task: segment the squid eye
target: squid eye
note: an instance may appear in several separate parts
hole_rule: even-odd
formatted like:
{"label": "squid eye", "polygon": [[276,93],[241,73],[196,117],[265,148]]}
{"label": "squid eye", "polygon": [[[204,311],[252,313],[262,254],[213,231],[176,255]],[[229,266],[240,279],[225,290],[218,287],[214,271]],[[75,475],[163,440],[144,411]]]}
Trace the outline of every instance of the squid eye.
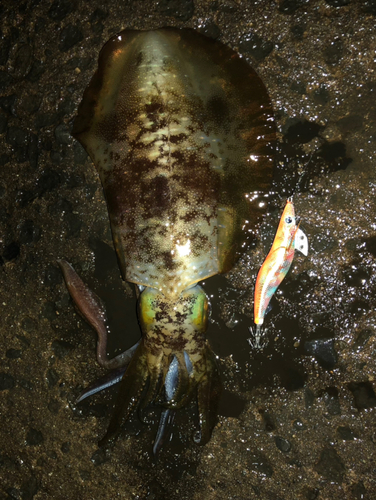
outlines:
{"label": "squid eye", "polygon": [[292,217],[287,217],[286,216],[285,221],[287,224],[291,224],[293,221]]}

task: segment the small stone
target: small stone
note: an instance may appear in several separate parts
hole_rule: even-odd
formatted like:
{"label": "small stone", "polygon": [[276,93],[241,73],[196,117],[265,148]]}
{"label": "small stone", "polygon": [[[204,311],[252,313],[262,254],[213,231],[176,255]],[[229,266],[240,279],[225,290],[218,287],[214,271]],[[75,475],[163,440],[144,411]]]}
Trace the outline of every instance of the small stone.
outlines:
{"label": "small stone", "polygon": [[14,387],[15,383],[13,376],[8,373],[2,372],[0,372],[0,391],[12,389]]}
{"label": "small stone", "polygon": [[278,449],[283,452],[286,453],[290,451],[291,449],[291,443],[287,440],[279,436],[276,436],[275,438],[275,442]]}
{"label": "small stone", "polygon": [[302,431],[306,429],[306,425],[300,420],[298,419],[293,422],[293,426],[296,431]]}
{"label": "small stone", "polygon": [[17,51],[14,66],[14,75],[18,78],[24,78],[30,71],[33,59],[33,55],[31,47],[27,44],[21,45]]}
{"label": "small stone", "polygon": [[72,12],[75,7],[75,2],[71,0],[54,0],[47,14],[49,18],[55,21],[61,21],[71,12]]}
{"label": "small stone", "polygon": [[48,410],[53,414],[58,414],[58,413],[60,409],[61,405],[59,401],[55,399],[52,399],[48,404]]}
{"label": "small stone", "polygon": [[60,39],[59,50],[62,52],[66,52],[83,39],[83,34],[79,25],[68,24],[62,31],[60,35]]}
{"label": "small stone", "polygon": [[337,39],[330,43],[324,50],[323,54],[325,62],[329,65],[336,65],[342,59],[344,50],[343,42],[339,39]]}
{"label": "small stone", "polygon": [[345,472],[345,467],[341,459],[338,454],[334,448],[326,448],[322,450],[318,463],[317,463],[314,468],[318,474],[320,474],[324,479],[338,483],[342,482],[343,477]]}
{"label": "small stone", "polygon": [[339,426],[337,429],[336,433],[338,438],[346,441],[349,440],[354,440],[357,436],[349,427],[345,426]]}
{"label": "small stone", "polygon": [[159,2],[159,11],[162,15],[174,17],[176,19],[182,21],[187,21],[192,18],[194,11],[194,4],[193,0],[163,0]]}
{"label": "small stone", "polygon": [[60,269],[56,266],[51,265],[46,268],[44,275],[44,284],[49,287],[52,288],[62,283],[63,279]]}
{"label": "small stone", "polygon": [[62,442],[61,448],[60,448],[62,452],[62,453],[67,454],[65,453],[69,453],[71,447],[71,443],[68,441],[63,443]]}
{"label": "small stone", "polygon": [[6,351],[6,357],[9,359],[16,359],[21,358],[22,351],[19,349],[15,349],[11,348]]}
{"label": "small stone", "polygon": [[62,340],[54,340],[52,344],[52,348],[54,352],[55,355],[60,359],[62,359],[74,349],[74,346],[70,343],[66,341]]}
{"label": "small stone", "polygon": [[354,399],[354,404],[356,408],[360,410],[365,409],[371,408],[376,406],[376,396],[371,383],[369,382],[361,382],[359,383],[353,382],[348,385],[348,389],[352,392]]}
{"label": "small stone", "polygon": [[4,260],[9,262],[14,260],[19,256],[20,252],[20,247],[18,243],[17,242],[13,242],[8,245],[5,248],[3,252],[3,256]]}
{"label": "small stone", "polygon": [[325,392],[323,397],[327,410],[330,415],[341,415],[341,411],[339,399],[338,394],[338,389],[334,387],[328,387]]}
{"label": "small stone", "polygon": [[39,227],[35,225],[33,220],[28,219],[21,223],[19,227],[19,242],[22,244],[28,244],[37,242],[40,238],[41,234],[41,231]]}
{"label": "small stone", "polygon": [[99,448],[101,449],[96,450],[91,457],[91,460],[95,466],[97,466],[103,464],[106,460],[106,452],[104,448]]}
{"label": "small stone", "polygon": [[36,446],[41,444],[44,440],[43,434],[38,430],[31,428],[28,432],[26,438],[26,444],[29,446]]}
{"label": "small stone", "polygon": [[60,377],[56,371],[53,368],[49,368],[46,374],[46,379],[49,387],[54,387],[57,383],[59,381]]}
{"label": "small stone", "polygon": [[333,369],[338,360],[338,356],[334,348],[334,343],[333,339],[322,339],[318,340],[314,340],[305,342],[304,347],[305,352],[310,355],[313,355],[317,361],[324,369],[331,370]]}
{"label": "small stone", "polygon": [[239,41],[239,49],[240,53],[244,53],[248,54],[254,58],[259,62],[263,60],[272,52],[274,48],[274,44],[270,41],[264,40],[254,33],[253,33],[246,36]]}
{"label": "small stone", "polygon": [[71,143],[71,137],[70,130],[67,125],[63,123],[63,124],[58,125],[55,129],[55,137],[58,143],[65,145],[67,145]]}

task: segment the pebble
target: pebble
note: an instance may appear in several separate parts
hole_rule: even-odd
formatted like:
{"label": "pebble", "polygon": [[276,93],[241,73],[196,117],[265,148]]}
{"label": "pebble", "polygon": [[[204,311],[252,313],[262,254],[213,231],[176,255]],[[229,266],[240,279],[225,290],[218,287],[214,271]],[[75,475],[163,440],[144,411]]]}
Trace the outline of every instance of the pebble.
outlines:
{"label": "pebble", "polygon": [[39,445],[44,442],[44,438],[42,432],[31,427],[27,434],[26,439],[26,444],[29,446],[35,446]]}
{"label": "pebble", "polygon": [[352,393],[354,398],[354,404],[356,408],[360,410],[365,409],[371,408],[376,406],[376,396],[371,383],[369,382],[362,382],[358,383],[352,382],[347,386]]}
{"label": "pebble", "polygon": [[62,52],[66,52],[83,39],[83,34],[79,25],[68,24],[61,32],[60,37],[59,50]]}
{"label": "pebble", "polygon": [[194,4],[193,0],[161,0],[158,5],[158,9],[161,14],[165,16],[169,16],[181,21],[187,21],[192,18],[194,11]]}
{"label": "pebble", "polygon": [[291,444],[288,440],[283,438],[279,436],[275,436],[275,443],[278,449],[283,452],[286,453],[290,451],[291,449]]}
{"label": "pebble", "polygon": [[273,51],[274,47],[273,41],[264,40],[256,34],[252,33],[242,38],[239,42],[239,51],[242,55],[243,53],[248,54],[259,62],[263,60]]}
{"label": "pebble", "polygon": [[345,467],[340,457],[337,452],[334,448],[324,448],[321,453],[320,458],[318,462],[314,467],[315,471],[328,481],[336,482],[337,483],[341,483],[345,472]]}
{"label": "pebble", "polygon": [[334,347],[334,343],[333,339],[322,339],[320,340],[316,340],[308,341],[304,343],[304,349],[307,354],[314,356],[318,363],[325,369],[329,370],[333,369],[338,360],[338,356],[336,352]]}
{"label": "pebble", "polygon": [[0,372],[0,391],[12,389],[14,387],[15,383],[15,381],[12,375],[8,373],[2,372]]}

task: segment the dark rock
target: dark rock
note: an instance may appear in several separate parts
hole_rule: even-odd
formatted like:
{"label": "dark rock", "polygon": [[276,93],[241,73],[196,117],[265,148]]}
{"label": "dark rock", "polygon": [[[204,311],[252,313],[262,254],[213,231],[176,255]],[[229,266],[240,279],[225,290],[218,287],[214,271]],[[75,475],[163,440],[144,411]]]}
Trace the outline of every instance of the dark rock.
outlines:
{"label": "dark rock", "polygon": [[305,4],[310,0],[281,0],[279,3],[279,11],[283,13],[288,15],[292,14],[301,7]]}
{"label": "dark rock", "polygon": [[340,457],[334,448],[326,448],[322,450],[318,463],[317,463],[314,468],[318,474],[320,474],[326,480],[338,483],[342,482],[343,477],[345,472],[345,467]]}
{"label": "dark rock", "polygon": [[324,393],[323,398],[325,404],[328,412],[331,415],[340,415],[341,411],[338,394],[338,389],[334,387],[328,387]]}
{"label": "dark rock", "polygon": [[52,399],[48,404],[48,409],[51,413],[57,415],[61,407],[61,403],[56,399]]}
{"label": "dark rock", "polygon": [[308,388],[306,388],[304,392],[305,406],[307,409],[312,407],[315,399],[315,396],[312,390]]}
{"label": "dark rock", "polygon": [[334,142],[330,143],[327,142],[323,144],[318,153],[328,164],[328,168],[330,172],[335,172],[341,170],[345,170],[350,163],[353,162],[351,158],[346,157],[346,149],[345,144],[339,141]]}
{"label": "dark rock", "polygon": [[53,266],[51,265],[46,268],[44,276],[44,281],[45,285],[52,288],[53,287],[57,285],[62,283],[63,277],[62,279],[62,274],[60,270],[57,266]]}
{"label": "dark rock", "polygon": [[29,317],[26,317],[22,319],[21,323],[21,327],[25,332],[32,333],[36,332],[38,327],[37,323],[34,319]]}
{"label": "dark rock", "polygon": [[76,2],[71,0],[54,0],[50,8],[47,13],[48,17],[54,21],[61,21],[70,13],[74,10]]}
{"label": "dark rock", "polygon": [[24,44],[19,47],[16,54],[14,66],[14,75],[18,78],[24,78],[30,71],[33,60],[33,55],[31,47],[27,44]]}
{"label": "dark rock", "polygon": [[270,413],[263,410],[260,410],[259,413],[261,414],[264,424],[264,428],[266,432],[270,432],[274,431],[276,427],[275,424],[274,420]]}
{"label": "dark rock", "polygon": [[0,391],[12,389],[14,387],[15,383],[13,376],[11,374],[3,372],[0,372]]}
{"label": "dark rock", "polygon": [[354,114],[350,114],[341,119],[337,121],[337,125],[339,129],[342,133],[350,133],[355,131],[356,130],[360,130],[363,126],[363,117],[360,115]]}
{"label": "dark rock", "polygon": [[345,6],[350,4],[351,0],[325,0],[325,2],[329,5],[333,7],[340,7]]}
{"label": "dark rock", "polygon": [[262,61],[264,59],[272,52],[274,48],[274,44],[270,41],[264,40],[254,33],[247,35],[239,41],[239,52],[242,53],[248,54],[254,58],[258,61]]}
{"label": "dark rock", "polygon": [[66,124],[59,124],[55,129],[55,137],[58,143],[66,145],[70,143],[72,139],[71,138],[70,130]]}
{"label": "dark rock", "polygon": [[38,194],[39,197],[43,196],[47,192],[52,191],[60,186],[62,182],[62,177],[60,173],[48,167],[41,175],[37,182]]}
{"label": "dark rock", "polygon": [[44,61],[35,60],[37,61],[34,61],[31,67],[29,74],[27,75],[26,79],[32,83],[34,83],[38,82],[40,78],[44,73],[46,70],[46,65],[42,62]]}
{"label": "dark rock", "polygon": [[188,21],[193,16],[194,10],[194,4],[193,0],[163,0],[159,2],[158,9],[161,14],[165,16],[169,16],[181,21]]}
{"label": "dark rock", "polygon": [[10,37],[5,37],[1,40],[0,49],[0,66],[5,66],[8,60],[11,46],[12,42]]}
{"label": "dark rock", "polygon": [[334,343],[333,339],[323,339],[319,340],[315,340],[304,342],[304,349],[307,354],[314,356],[318,363],[325,369],[329,370],[333,369],[338,360],[338,356],[334,348]]}
{"label": "dark rock", "polygon": [[7,129],[8,117],[7,113],[4,113],[1,109],[0,112],[0,134],[4,133],[6,130]]}
{"label": "dark rock", "polygon": [[5,111],[12,114],[12,115],[16,115],[15,110],[15,105],[17,98],[16,94],[11,94],[11,95],[0,97],[0,107]]}
{"label": "dark rock", "polygon": [[62,359],[74,349],[74,346],[70,343],[66,341],[60,340],[56,340],[52,342],[52,348],[54,352],[55,356],[56,356],[60,359]]}
{"label": "dark rock", "polygon": [[298,419],[293,422],[293,426],[296,431],[302,431],[306,429],[306,425],[300,420]]}
{"label": "dark rock", "polygon": [[331,236],[327,234],[316,234],[311,239],[310,244],[311,250],[315,253],[320,253],[326,251],[332,250],[338,246],[338,243],[336,239]]}
{"label": "dark rock", "polygon": [[39,445],[44,442],[44,438],[42,432],[31,427],[27,434],[26,439],[26,444],[29,446],[35,446]]}
{"label": "dark rock", "polygon": [[285,141],[290,144],[304,144],[309,142],[317,136],[322,128],[322,126],[314,122],[309,121],[304,119],[302,120],[293,118],[288,120],[286,124],[287,131],[284,137]]}
{"label": "dark rock", "polygon": [[226,390],[223,390],[221,396],[218,409],[218,414],[227,417],[238,418],[244,409],[245,405],[245,400],[239,397],[238,395]]}
{"label": "dark rock", "polygon": [[346,284],[352,287],[359,287],[364,286],[365,282],[369,280],[370,276],[370,272],[366,268],[362,267],[357,264],[353,263],[348,268],[343,270],[343,274],[345,279]]}
{"label": "dark rock", "polygon": [[21,487],[22,496],[22,500],[32,500],[39,490],[39,484],[37,479],[33,474],[31,477],[23,481]]}
{"label": "dark rock", "polygon": [[296,24],[291,27],[291,32],[293,36],[296,40],[303,40],[304,35],[306,28],[306,26],[304,25]]}
{"label": "dark rock", "polygon": [[69,24],[61,31],[60,37],[59,50],[62,52],[66,52],[83,39],[83,34],[79,25],[75,25]]}
{"label": "dark rock", "polygon": [[85,163],[88,157],[88,156],[85,149],[76,141],[73,146],[74,156],[74,160],[76,164],[81,164],[81,165]]}
{"label": "dark rock", "polygon": [[372,236],[364,240],[366,246],[366,250],[371,253],[373,257],[376,257],[376,236]]}
{"label": "dark rock", "polygon": [[8,127],[7,136],[7,143],[11,145],[15,149],[16,158],[19,163],[22,163],[29,160],[31,166],[36,167],[38,156],[37,141],[37,137],[36,135],[16,126]]}
{"label": "dark rock", "polygon": [[351,486],[351,492],[353,496],[354,500],[365,500],[369,498],[371,500],[371,497],[366,496],[367,494],[367,490],[364,485],[362,481],[360,481]]}
{"label": "dark rock", "polygon": [[9,262],[14,260],[19,256],[20,252],[20,247],[18,243],[16,242],[12,242],[6,246],[3,252],[3,258],[7,261]]}
{"label": "dark rock", "polygon": [[315,500],[318,498],[319,494],[319,490],[315,488],[316,489],[310,488],[306,488],[305,491],[305,498],[308,500]]}
{"label": "dark rock", "polygon": [[291,443],[287,440],[279,436],[275,436],[275,443],[278,449],[283,452],[286,453],[290,451],[291,449]]}
{"label": "dark rock", "polygon": [[315,90],[313,94],[313,98],[316,104],[320,104],[323,105],[329,102],[330,98],[330,94],[327,88],[324,84],[320,84],[320,86]]}
{"label": "dark rock", "polygon": [[21,379],[18,379],[18,385],[21,387],[26,390],[31,391],[35,388],[34,387],[33,383],[29,380],[23,378],[19,378]]}
{"label": "dark rock", "polygon": [[360,410],[365,409],[371,408],[376,406],[376,396],[373,389],[371,382],[361,382],[359,383],[353,382],[348,385],[348,389],[352,392],[354,399],[354,404],[356,408]]}
{"label": "dark rock", "polygon": [[56,371],[52,368],[51,368],[47,370],[46,377],[47,383],[49,387],[54,387],[58,382],[60,378],[60,377]]}
{"label": "dark rock", "polygon": [[354,343],[354,347],[358,350],[364,347],[373,334],[373,330],[365,328],[359,332]]}
{"label": "dark rock", "polygon": [[349,440],[354,440],[357,436],[349,427],[345,426],[339,426],[337,429],[336,434],[338,438],[346,441]]}
{"label": "dark rock", "polygon": [[74,236],[78,235],[81,230],[82,226],[82,221],[78,215],[76,214],[71,213],[71,214],[68,213],[64,215],[64,220],[67,225],[67,237]]}
{"label": "dark rock", "polygon": [[22,354],[22,352],[20,349],[16,349],[12,348],[6,351],[6,357],[9,359],[16,359],[21,358]]}
{"label": "dark rock", "polygon": [[213,39],[217,39],[219,37],[220,33],[220,29],[214,22],[208,21],[205,25],[201,26],[197,29],[197,31],[206,36]]}
{"label": "dark rock", "polygon": [[62,453],[67,454],[65,453],[69,453],[71,447],[71,443],[69,441],[65,441],[67,442],[62,443],[61,448],[60,448],[62,452]]}
{"label": "dark rock", "polygon": [[96,450],[91,457],[91,460],[95,466],[98,466],[106,462],[107,459],[106,454],[106,450],[103,448],[99,448],[101,449]]}
{"label": "dark rock", "polygon": [[91,15],[89,20],[91,24],[95,24],[99,22],[104,21],[108,16],[109,15],[107,10],[103,10],[102,8],[98,8],[94,10],[94,11]]}
{"label": "dark rock", "polygon": [[41,232],[40,228],[34,224],[32,220],[29,219],[23,222],[22,222],[18,229],[19,229],[19,240],[20,244],[28,244],[37,242],[40,238]]}
{"label": "dark rock", "polygon": [[57,315],[55,303],[51,301],[47,301],[44,305],[43,309],[41,313],[41,317],[46,319],[50,321],[52,321],[56,319]]}
{"label": "dark rock", "polygon": [[13,81],[13,78],[5,71],[1,71],[0,69],[0,90],[2,91],[6,89]]}
{"label": "dark rock", "polygon": [[29,94],[23,98],[18,104],[18,108],[20,111],[25,113],[29,115],[34,115],[38,110],[42,101],[42,97],[38,94]]}
{"label": "dark rock", "polygon": [[58,116],[56,113],[52,113],[48,112],[49,113],[39,113],[37,114],[34,122],[35,128],[39,129],[41,128],[48,127],[52,125],[58,120]]}
{"label": "dark rock", "polygon": [[[64,99],[60,104],[59,102],[58,111],[59,116],[63,116],[70,115],[76,110],[76,106],[74,102],[73,102],[71,98],[66,98],[68,99]],[[70,136],[70,131],[68,128],[68,132]]]}
{"label": "dark rock", "polygon": [[325,48],[323,54],[325,62],[330,65],[335,65],[342,59],[343,55],[343,42],[339,39],[337,39]]}

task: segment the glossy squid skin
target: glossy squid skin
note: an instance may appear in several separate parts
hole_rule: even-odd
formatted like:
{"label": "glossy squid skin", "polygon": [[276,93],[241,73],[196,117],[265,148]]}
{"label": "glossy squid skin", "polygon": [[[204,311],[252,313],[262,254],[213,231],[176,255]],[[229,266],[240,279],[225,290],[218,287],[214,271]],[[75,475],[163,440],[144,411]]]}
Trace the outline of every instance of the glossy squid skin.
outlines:
{"label": "glossy squid skin", "polygon": [[[164,404],[170,408],[180,408],[197,391],[202,445],[209,440],[215,421],[220,388],[220,380],[215,358],[205,338],[208,318],[208,299],[198,282],[231,269],[247,239],[251,238],[263,212],[259,197],[269,189],[272,173],[272,146],[275,136],[275,128],[270,101],[264,85],[252,68],[232,50],[191,30],[170,28],[151,31],[124,31],[109,40],[100,53],[98,69],[85,92],[72,133],[86,149],[98,170],[105,193],[115,246],[124,279],[136,284],[141,291],[138,302],[142,338],[122,379],[117,404],[103,443],[113,440],[136,404],[146,405],[157,398],[173,360],[178,376],[174,378],[176,386]],[[91,305],[86,296],[82,299],[91,314]],[[140,404],[140,394],[147,384],[148,390]],[[80,296],[73,299],[80,304]],[[191,367],[187,368],[187,356]]]}

